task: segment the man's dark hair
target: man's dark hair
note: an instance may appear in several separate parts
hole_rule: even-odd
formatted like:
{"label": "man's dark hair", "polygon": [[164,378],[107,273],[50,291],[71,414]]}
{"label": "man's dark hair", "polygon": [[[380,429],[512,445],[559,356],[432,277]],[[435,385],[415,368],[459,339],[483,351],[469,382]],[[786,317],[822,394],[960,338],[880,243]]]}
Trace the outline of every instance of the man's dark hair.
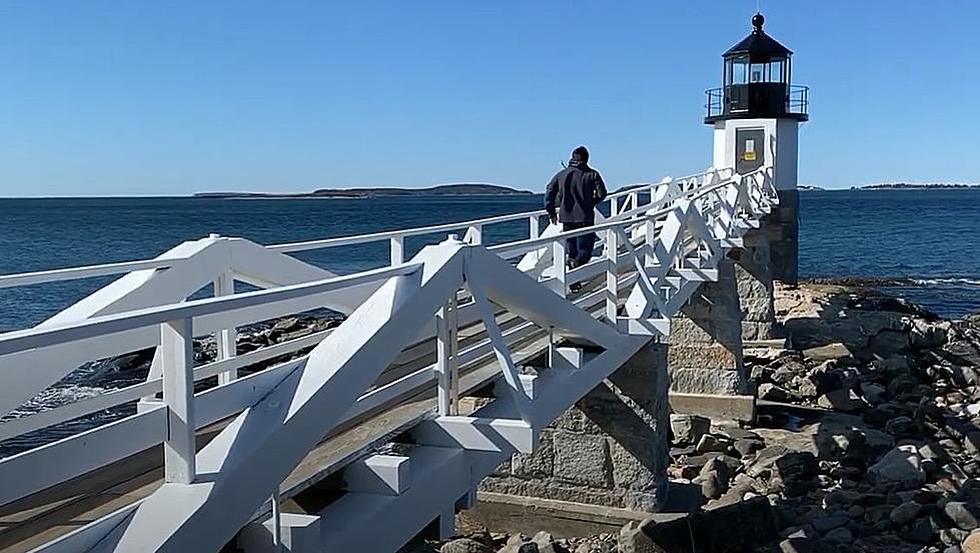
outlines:
{"label": "man's dark hair", "polygon": [[587,163],[589,159],[589,152],[585,146],[577,146],[572,152],[571,157],[571,161],[575,162],[576,161],[584,163]]}

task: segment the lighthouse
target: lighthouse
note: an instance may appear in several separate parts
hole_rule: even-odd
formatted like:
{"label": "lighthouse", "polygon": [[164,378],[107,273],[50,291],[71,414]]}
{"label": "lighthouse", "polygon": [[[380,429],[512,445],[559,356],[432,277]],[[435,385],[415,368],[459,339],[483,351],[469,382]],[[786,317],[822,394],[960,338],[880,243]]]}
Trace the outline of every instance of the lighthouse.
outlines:
{"label": "lighthouse", "polygon": [[704,122],[713,126],[713,167],[733,167],[741,175],[768,164],[773,167],[774,185],[779,195],[780,205],[769,218],[768,225],[771,241],[773,278],[794,285],[798,277],[798,145],[799,125],[808,120],[808,87],[792,84],[792,51],[768,35],[763,28],[766,19],[758,12],[752,18],[753,32],[723,54],[723,86],[707,90],[707,112]]}

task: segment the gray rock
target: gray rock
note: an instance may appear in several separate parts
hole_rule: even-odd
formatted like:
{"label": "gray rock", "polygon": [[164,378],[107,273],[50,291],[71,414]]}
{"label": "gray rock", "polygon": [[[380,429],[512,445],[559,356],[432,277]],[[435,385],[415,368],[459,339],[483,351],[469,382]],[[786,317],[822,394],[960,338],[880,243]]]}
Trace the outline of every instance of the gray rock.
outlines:
{"label": "gray rock", "polygon": [[557,553],[559,546],[558,547],[551,533],[540,531],[532,538],[531,542],[537,545],[537,549],[538,553]]}
{"label": "gray rock", "polygon": [[478,541],[467,538],[462,538],[450,541],[442,545],[440,549],[440,553],[493,553],[494,549]]}
{"label": "gray rock", "polygon": [[516,534],[510,537],[502,548],[497,553],[539,553],[538,545],[536,543],[529,541],[524,541],[524,535]]}
{"label": "gray rock", "polygon": [[902,352],[908,350],[910,346],[910,341],[909,334],[905,331],[885,329],[870,338],[868,345],[870,351],[880,355],[885,355]]}
{"label": "gray rock", "polygon": [[825,361],[847,359],[851,357],[851,352],[844,344],[839,342],[822,346],[810,348],[803,351],[804,357],[817,363]]}
{"label": "gray rock", "polygon": [[696,448],[697,452],[702,453],[719,452],[723,452],[727,451],[730,445],[730,441],[722,439],[711,434],[704,434],[698,442]]}
{"label": "gray rock", "polygon": [[788,534],[785,539],[779,543],[779,551],[782,553],[816,553],[820,551],[820,541],[818,536],[814,533],[810,527],[805,527],[796,530]]}
{"label": "gray rock", "polygon": [[793,395],[785,389],[777,385],[769,383],[765,383],[758,386],[757,397],[762,400],[764,400],[783,403],[792,401]]}
{"label": "gray rock", "polygon": [[894,508],[889,514],[889,519],[894,523],[898,525],[905,525],[912,521],[919,513],[921,509],[921,505],[913,501],[908,501]]}
{"label": "gray rock", "polygon": [[913,489],[921,485],[925,480],[925,473],[921,467],[921,458],[918,453],[917,448],[913,445],[903,445],[895,448],[890,451],[880,460],[869,468],[867,472],[869,478],[876,484],[890,486],[894,485],[901,490]]}
{"label": "gray rock", "polygon": [[726,487],[717,471],[713,470],[702,476],[701,487],[702,494],[708,499],[719,499],[725,491]]}
{"label": "gray rock", "polygon": [[970,531],[978,528],[978,515],[980,515],[980,510],[960,501],[951,501],[946,504],[944,510],[945,514],[952,520],[957,527],[963,530]]}
{"label": "gray rock", "polygon": [[846,525],[849,521],[849,517],[845,515],[830,515],[814,519],[811,524],[813,525],[814,529],[821,534],[825,534],[831,530]]}
{"label": "gray rock", "polygon": [[670,414],[670,423],[675,443],[684,444],[697,444],[700,440],[702,436],[709,432],[711,423],[710,419],[696,415],[684,414]]}
{"label": "gray rock", "polygon": [[[643,532],[641,524],[636,522],[631,522],[620,528],[618,548],[619,553],[664,553],[663,549],[657,545]],[[585,551],[592,551],[590,549]]]}
{"label": "gray rock", "polygon": [[933,460],[939,463],[944,463],[949,459],[949,455],[943,446],[937,443],[928,443],[918,448],[919,454],[923,459]]}
{"label": "gray rock", "polygon": [[818,405],[825,408],[846,412],[853,412],[863,409],[866,405],[854,392],[848,389],[839,389],[829,391],[818,399]]}
{"label": "gray rock", "polygon": [[852,532],[845,527],[837,527],[827,533],[823,537],[825,541],[841,544],[848,544],[854,539]]}
{"label": "gray rock", "polygon": [[931,520],[927,517],[923,517],[918,519],[909,527],[900,533],[901,537],[906,540],[914,543],[925,544],[930,542],[934,536],[934,531]]}
{"label": "gray rock", "polygon": [[861,394],[865,400],[872,404],[876,404],[881,402],[886,391],[885,387],[873,382],[865,382],[860,385]]}
{"label": "gray rock", "polygon": [[913,421],[910,417],[904,416],[898,416],[888,421],[885,425],[885,429],[890,435],[899,436],[907,433],[913,428]]}
{"label": "gray rock", "polygon": [[742,438],[744,439],[738,439],[734,444],[734,449],[743,457],[747,457],[760,450],[765,447],[765,442],[760,439]]}

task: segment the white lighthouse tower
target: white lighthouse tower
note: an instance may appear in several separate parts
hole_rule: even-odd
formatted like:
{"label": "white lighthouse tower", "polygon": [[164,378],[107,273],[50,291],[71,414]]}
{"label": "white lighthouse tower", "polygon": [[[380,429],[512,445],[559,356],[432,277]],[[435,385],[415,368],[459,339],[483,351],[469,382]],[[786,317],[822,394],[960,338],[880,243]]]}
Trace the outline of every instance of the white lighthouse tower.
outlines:
{"label": "white lighthouse tower", "polygon": [[723,87],[707,90],[708,100],[705,123],[714,126],[713,166],[718,167],[734,167],[737,172],[744,174],[770,163],[774,171],[774,184],[779,193],[780,207],[768,220],[771,237],[773,278],[788,283],[796,284],[798,276],[798,148],[799,125],[808,120],[808,87],[791,84],[792,52],[763,31],[764,17],[758,13],[752,18],[753,32],[723,54]]}

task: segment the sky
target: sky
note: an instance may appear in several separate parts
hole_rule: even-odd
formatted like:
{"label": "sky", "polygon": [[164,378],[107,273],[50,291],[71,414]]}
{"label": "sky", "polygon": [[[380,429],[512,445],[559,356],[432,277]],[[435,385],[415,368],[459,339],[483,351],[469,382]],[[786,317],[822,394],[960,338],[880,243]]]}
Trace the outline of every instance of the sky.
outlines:
{"label": "sky", "polygon": [[[705,89],[721,85],[721,53],[749,33],[757,0],[620,0],[613,2],[500,0],[493,2],[446,0],[328,2],[0,0],[0,196],[182,195],[202,191],[307,191],[322,187],[423,186],[449,182],[492,182],[540,192],[574,146],[585,143],[592,152],[592,163],[612,186],[698,172],[711,164],[711,131],[703,122]],[[767,32],[794,51],[794,82],[810,86],[811,119],[800,128],[800,183],[835,188],[877,182],[980,182],[980,9],[974,1],[848,0],[760,0]]]}

